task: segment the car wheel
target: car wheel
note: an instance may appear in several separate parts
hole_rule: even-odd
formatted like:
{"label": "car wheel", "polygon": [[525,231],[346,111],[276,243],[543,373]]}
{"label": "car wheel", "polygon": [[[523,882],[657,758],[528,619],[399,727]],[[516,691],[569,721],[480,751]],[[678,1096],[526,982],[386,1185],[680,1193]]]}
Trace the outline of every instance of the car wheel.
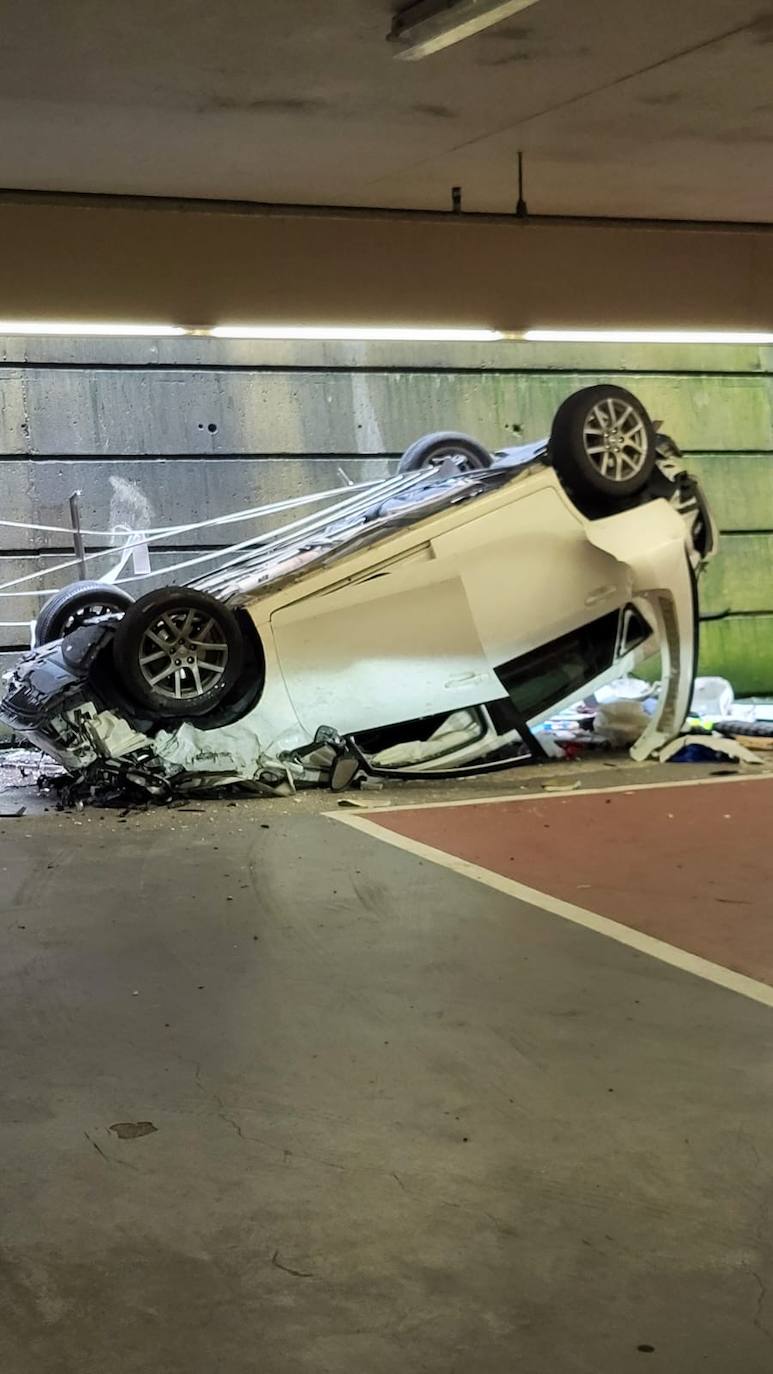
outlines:
{"label": "car wheel", "polygon": [[492,454],[481,444],[473,438],[464,434],[449,432],[436,432],[422,437],[414,442],[403,454],[398,465],[399,474],[440,466],[445,459],[458,459],[459,471],[472,471],[487,468],[493,463]]}
{"label": "car wheel", "polygon": [[44,604],[36,621],[35,642],[38,646],[54,642],[80,626],[86,620],[97,619],[110,614],[125,611],[133,602],[131,595],[120,587],[96,581],[80,581],[72,584],[61,591]]}
{"label": "car wheel", "polygon": [[617,502],[640,492],[651,478],[656,462],[656,434],[648,413],[639,400],[625,389],[612,385],[597,385],[580,390],[565,400],[556,412],[549,442],[549,452],[558,475],[572,495],[601,497]]}
{"label": "car wheel", "polygon": [[132,698],[156,717],[181,719],[202,715],[220,703],[237,682],[243,662],[242,633],[234,612],[215,598],[190,587],[164,589],[150,593],[136,602],[120,623],[113,640],[113,661],[115,669]]}
{"label": "car wheel", "polygon": [[257,705],[263,694],[266,670],[263,648],[254,625],[245,610],[241,609],[234,612],[241,628],[243,651],[242,667],[233,688],[197,723],[202,730],[219,729],[241,720]]}

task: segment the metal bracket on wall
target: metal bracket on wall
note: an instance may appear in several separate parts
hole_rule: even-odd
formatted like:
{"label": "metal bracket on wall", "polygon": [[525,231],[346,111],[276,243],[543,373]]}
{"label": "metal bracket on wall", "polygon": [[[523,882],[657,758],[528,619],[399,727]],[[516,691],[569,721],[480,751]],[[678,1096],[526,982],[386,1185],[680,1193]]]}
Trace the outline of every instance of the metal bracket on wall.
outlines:
{"label": "metal bracket on wall", "polygon": [[81,529],[79,501],[81,494],[80,490],[76,490],[69,497],[70,516],[73,534],[73,542],[75,555],[78,561],[80,576],[82,580],[86,580],[87,574],[85,555],[85,548]]}

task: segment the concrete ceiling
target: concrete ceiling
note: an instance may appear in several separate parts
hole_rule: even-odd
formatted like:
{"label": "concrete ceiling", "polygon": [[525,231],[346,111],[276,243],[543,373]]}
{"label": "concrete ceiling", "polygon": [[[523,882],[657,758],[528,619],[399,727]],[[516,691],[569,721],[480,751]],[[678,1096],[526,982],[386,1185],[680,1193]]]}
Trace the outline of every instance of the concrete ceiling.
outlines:
{"label": "concrete ceiling", "polygon": [[307,204],[448,208],[452,184],[463,184],[465,209],[508,212],[515,205],[514,160],[518,147],[525,150],[531,212],[773,220],[773,0],[544,0],[480,36],[416,64],[396,62],[385,40],[393,7],[384,0],[137,0],[118,5],[98,0],[3,0],[0,11],[0,185],[6,188],[238,199]]}

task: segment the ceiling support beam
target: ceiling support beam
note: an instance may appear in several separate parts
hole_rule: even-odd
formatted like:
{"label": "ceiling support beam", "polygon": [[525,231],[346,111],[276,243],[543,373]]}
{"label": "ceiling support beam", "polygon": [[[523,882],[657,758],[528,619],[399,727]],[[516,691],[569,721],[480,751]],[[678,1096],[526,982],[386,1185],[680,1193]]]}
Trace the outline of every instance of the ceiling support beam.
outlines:
{"label": "ceiling support beam", "polygon": [[773,228],[760,225],[698,224],[340,210],[39,195],[16,193],[0,196],[0,299],[6,320],[153,321],[188,328],[267,324],[482,328],[517,333],[536,328],[770,331],[773,327]]}

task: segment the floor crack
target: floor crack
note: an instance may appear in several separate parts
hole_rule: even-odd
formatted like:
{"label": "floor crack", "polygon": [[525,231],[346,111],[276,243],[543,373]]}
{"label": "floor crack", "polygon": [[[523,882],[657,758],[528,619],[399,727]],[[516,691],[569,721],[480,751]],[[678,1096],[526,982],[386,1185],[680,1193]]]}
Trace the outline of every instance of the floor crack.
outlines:
{"label": "floor crack", "polygon": [[97,1142],[90,1136],[88,1132],[84,1131],[84,1136],[94,1149],[106,1162],[128,1168],[135,1172],[139,1171],[135,1165],[126,1160],[120,1159],[105,1152]]}
{"label": "floor crack", "polygon": [[315,1278],[314,1274],[308,1271],[301,1271],[286,1265],[279,1260],[279,1251],[275,1250],[273,1254],[271,1263],[275,1267],[290,1275],[300,1278]]}
{"label": "floor crack", "polygon": [[201,1080],[201,1065],[197,1063],[195,1067],[195,1083],[199,1090],[214,1101],[218,1109],[217,1117],[230,1126],[241,1140],[257,1145],[266,1150],[282,1156],[283,1163],[287,1164],[293,1158],[305,1159],[320,1166],[346,1173],[347,1166],[284,1146],[274,1145],[258,1137],[246,1134],[238,1122],[231,1116],[223,1099],[211,1088],[207,1089]]}
{"label": "floor crack", "polygon": [[763,1333],[769,1340],[773,1341],[773,1333],[771,1333],[762,1321],[762,1313],[765,1302],[767,1298],[767,1286],[760,1275],[756,1270],[749,1268],[749,1272],[757,1283],[758,1289],[758,1294],[755,1313],[753,1320],[753,1325]]}
{"label": "floor crack", "polygon": [[240,1139],[244,1140],[248,1139],[239,1124],[223,1110],[218,1111],[218,1118],[230,1126],[236,1133]]}

